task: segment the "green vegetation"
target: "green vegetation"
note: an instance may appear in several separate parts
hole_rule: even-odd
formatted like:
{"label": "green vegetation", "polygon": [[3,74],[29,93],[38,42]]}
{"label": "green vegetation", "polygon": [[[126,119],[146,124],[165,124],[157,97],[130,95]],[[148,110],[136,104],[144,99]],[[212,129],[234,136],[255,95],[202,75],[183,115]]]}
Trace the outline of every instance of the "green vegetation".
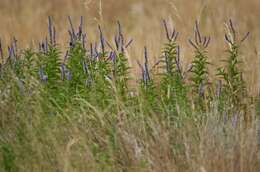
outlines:
{"label": "green vegetation", "polygon": [[[149,66],[149,52],[145,46],[144,53],[144,64],[138,61],[142,73],[141,77],[135,78],[130,77],[131,68],[129,67],[126,49],[131,46],[132,40],[126,40],[119,22],[113,45],[105,39],[100,26],[98,43],[87,43],[86,36],[83,30],[82,17],[77,32],[70,19],[70,42],[64,58],[55,37],[55,29],[49,17],[49,38],[39,45],[39,50],[30,49],[18,51],[15,38],[8,50],[8,56],[4,56],[0,69],[0,171],[102,171],[253,171],[260,171],[260,164],[259,139],[257,135],[257,113],[259,113],[259,98],[249,96],[240,65],[240,46],[246,39],[248,34],[239,42],[237,38],[237,34],[231,21],[229,25],[231,36],[226,35],[226,40],[229,45],[223,67],[218,69],[213,76],[209,74],[208,67],[213,65],[208,62],[209,54],[207,50],[211,38],[202,36],[197,21],[195,28],[195,38],[189,42],[195,50],[192,63],[186,71],[182,65],[180,52],[181,47],[178,43],[178,32],[170,30],[164,20],[167,42],[161,47],[162,54],[159,62],[153,66],[159,69],[159,73],[154,73]],[[0,54],[4,54],[1,47]]]}

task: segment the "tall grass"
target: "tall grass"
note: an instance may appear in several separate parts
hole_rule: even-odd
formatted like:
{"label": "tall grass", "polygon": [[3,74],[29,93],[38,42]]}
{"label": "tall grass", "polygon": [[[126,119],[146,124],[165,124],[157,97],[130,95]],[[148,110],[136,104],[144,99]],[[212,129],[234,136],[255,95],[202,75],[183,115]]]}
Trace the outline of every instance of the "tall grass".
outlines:
{"label": "tall grass", "polygon": [[[0,169],[4,171],[202,171],[260,171],[259,132],[257,134],[259,101],[256,97],[251,97],[247,92],[245,81],[242,76],[242,67],[238,65],[241,59],[239,55],[241,43],[245,42],[249,34],[238,40],[232,21],[229,21],[229,35],[224,36],[229,46],[226,59],[223,66],[216,71],[219,81],[215,81],[209,73],[208,66],[215,66],[207,61],[211,53],[206,50],[211,38],[202,36],[197,21],[194,30],[195,35],[194,40],[189,40],[193,52],[192,63],[188,68],[183,66],[181,56],[181,46],[178,42],[178,32],[168,26],[167,22],[163,21],[166,38],[165,43],[161,48],[162,52],[158,62],[151,67],[149,50],[144,47],[144,63],[138,61],[141,71],[141,76],[131,77],[131,69],[128,61],[127,50],[134,41],[126,38],[120,23],[117,23],[117,31],[112,42],[105,38],[102,28],[98,25],[99,37],[95,42],[90,42],[84,30],[82,17],[78,27],[74,27],[72,20],[69,16],[69,42],[64,55],[56,40],[56,31],[51,18],[49,18],[48,37],[41,42],[38,50],[34,49],[19,50],[15,38],[8,49],[8,56],[4,56],[0,70]],[[0,47],[0,54],[4,54],[4,50]]]}

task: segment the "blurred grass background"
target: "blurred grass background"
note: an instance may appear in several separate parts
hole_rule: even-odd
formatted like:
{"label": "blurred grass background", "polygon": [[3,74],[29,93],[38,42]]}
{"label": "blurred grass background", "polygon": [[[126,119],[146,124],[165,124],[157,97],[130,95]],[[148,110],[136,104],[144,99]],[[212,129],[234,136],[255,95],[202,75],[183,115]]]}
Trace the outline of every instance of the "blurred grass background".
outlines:
{"label": "blurred grass background", "polygon": [[235,25],[243,35],[247,30],[251,33],[249,41],[244,45],[243,50],[244,69],[246,74],[246,78],[252,93],[258,92],[260,76],[258,76],[259,70],[257,67],[260,63],[259,58],[260,16],[260,1],[256,0],[250,0],[246,1],[242,0],[153,0],[47,0],[0,0],[0,19],[1,23],[0,32],[0,37],[6,45],[14,36],[18,39],[20,47],[35,45],[47,35],[47,16],[53,16],[58,31],[57,36],[61,46],[67,45],[67,41],[63,41],[67,36],[67,29],[68,27],[67,16],[71,15],[76,25],[79,21],[79,17],[84,15],[85,23],[85,27],[88,33],[89,40],[93,40],[97,35],[97,25],[101,24],[108,39],[113,39],[110,37],[114,34],[116,21],[120,20],[124,27],[124,31],[130,37],[134,39],[134,43],[132,47],[129,51],[132,66],[135,66],[135,59],[142,57],[143,46],[148,46],[150,56],[152,57],[151,63],[155,63],[160,53],[162,44],[165,40],[164,31],[162,25],[162,19],[167,19],[181,34],[179,40],[183,50],[182,55],[184,63],[189,64],[191,55],[190,46],[187,41],[189,37],[192,37],[194,22],[198,19],[204,33],[212,36],[212,42],[209,48],[210,61],[217,64],[224,58],[225,54],[224,34],[225,30],[224,23],[229,19],[234,20]]}

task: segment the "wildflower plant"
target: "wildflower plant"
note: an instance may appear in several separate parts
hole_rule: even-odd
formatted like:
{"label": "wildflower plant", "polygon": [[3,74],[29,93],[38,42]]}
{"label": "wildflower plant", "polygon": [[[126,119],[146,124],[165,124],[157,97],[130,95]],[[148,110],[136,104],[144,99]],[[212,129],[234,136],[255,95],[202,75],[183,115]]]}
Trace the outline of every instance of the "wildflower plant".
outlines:
{"label": "wildflower plant", "polygon": [[194,35],[194,40],[189,39],[189,42],[194,49],[195,50],[194,55],[194,57],[192,61],[191,77],[190,78],[192,86],[192,93],[194,97],[195,101],[195,105],[199,105],[203,110],[205,108],[203,104],[205,103],[203,101],[206,97],[207,91],[207,87],[209,83],[208,69],[208,65],[210,64],[208,61],[207,49],[209,45],[211,38],[202,35],[199,29],[199,25],[197,20],[195,24]]}
{"label": "wildflower plant", "polygon": [[181,64],[180,55],[180,46],[176,43],[179,33],[174,28],[171,32],[165,20],[163,20],[163,22],[166,34],[167,42],[164,46],[162,52],[162,58],[161,62],[163,63],[162,68],[163,69],[161,85],[162,95],[162,100],[163,104],[167,107],[169,113],[173,115],[175,114],[176,115],[180,113],[179,108],[187,105],[187,99],[186,94],[187,92],[186,87],[184,81],[184,77]]}
{"label": "wildflower plant", "polygon": [[118,28],[117,32],[114,38],[114,42],[116,47],[116,49],[112,48],[112,46],[108,43],[112,50],[109,57],[112,62],[112,76],[113,80],[115,83],[117,90],[122,97],[123,98],[125,99],[128,95],[127,93],[129,88],[128,89],[129,74],[129,70],[130,68],[128,64],[128,60],[126,56],[126,51],[133,41],[131,38],[127,43],[126,41],[122,31],[122,28],[120,23],[119,21],[117,22]]}
{"label": "wildflower plant", "polygon": [[141,76],[140,87],[140,97],[142,98],[143,102],[143,106],[146,107],[147,111],[152,110],[150,109],[156,110],[158,106],[158,97],[156,89],[156,87],[152,78],[151,73],[149,67],[149,60],[147,47],[144,47],[144,62],[143,66],[138,60],[137,62],[141,70],[142,78]]}
{"label": "wildflower plant", "polygon": [[68,94],[72,94],[70,95],[73,96],[81,93],[82,94],[84,95],[84,91],[86,88],[86,80],[87,76],[88,68],[86,60],[86,50],[84,46],[85,46],[85,35],[83,31],[83,17],[80,18],[80,22],[77,32],[75,29],[72,22],[71,17],[67,17],[70,25],[69,35],[70,35],[69,48],[68,52],[66,52],[61,68],[62,74],[69,87],[68,88]]}
{"label": "wildflower plant", "polygon": [[225,40],[229,47],[226,51],[228,55],[227,59],[225,61],[224,59],[225,65],[226,66],[219,68],[218,67],[218,71],[217,75],[224,81],[222,90],[221,95],[225,97],[225,101],[228,105],[229,107],[234,108],[241,106],[241,102],[243,105],[243,99],[248,96],[246,96],[247,92],[244,79],[243,78],[242,72],[240,69],[241,60],[239,59],[240,51],[240,47],[243,42],[248,38],[249,34],[249,32],[247,32],[240,40],[238,37],[236,29],[234,27],[232,20],[229,20],[229,21],[226,25],[228,31],[229,32],[225,34]]}

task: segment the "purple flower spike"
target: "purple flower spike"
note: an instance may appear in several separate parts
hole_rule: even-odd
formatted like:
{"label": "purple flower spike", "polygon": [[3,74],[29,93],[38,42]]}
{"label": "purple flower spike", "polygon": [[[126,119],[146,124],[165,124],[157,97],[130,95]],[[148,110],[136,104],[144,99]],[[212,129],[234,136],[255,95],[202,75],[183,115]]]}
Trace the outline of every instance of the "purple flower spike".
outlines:
{"label": "purple flower spike", "polygon": [[149,71],[148,66],[148,56],[147,47],[144,48],[145,62],[145,73],[147,81],[151,80],[150,79]]}
{"label": "purple flower spike", "polygon": [[251,32],[247,32],[245,36],[242,38],[241,43],[243,42],[249,37],[250,33]]}
{"label": "purple flower spike", "polygon": [[141,69],[142,73],[142,79],[145,86],[147,85],[146,74],[144,73],[146,73],[144,68],[138,60],[137,59],[137,63]]}
{"label": "purple flower spike", "polygon": [[207,41],[205,42],[204,47],[207,48],[208,47],[211,40],[211,37],[208,37]]}
{"label": "purple flower spike", "polygon": [[197,20],[195,23],[194,36],[194,40],[189,39],[189,42],[193,48],[194,47],[197,50],[206,49],[209,45],[211,39],[210,37],[202,36],[201,31],[200,33],[199,24]]}
{"label": "purple flower spike", "polygon": [[65,63],[61,64],[60,71],[61,69],[61,78],[64,82],[65,78],[65,64],[63,64]]}
{"label": "purple flower spike", "polygon": [[122,51],[120,52],[123,53],[124,51],[124,37],[122,32],[122,28],[120,22],[119,21],[117,22],[118,26],[118,50]]}
{"label": "purple flower spike", "polygon": [[73,47],[75,43],[74,39],[73,34],[69,29],[68,31],[70,38],[69,44],[71,48],[72,47]]}
{"label": "purple flower spike", "polygon": [[127,48],[132,44],[133,40],[132,38],[126,45],[125,48]]}
{"label": "purple flower spike", "polygon": [[55,45],[56,43],[56,30],[54,26],[53,25],[52,19],[49,15],[48,20],[48,29],[49,33],[50,43],[51,45]]}
{"label": "purple flower spike", "polygon": [[119,44],[120,39],[119,41],[119,36],[117,35],[115,35],[114,41],[115,41],[117,51],[119,50],[119,46],[120,42]]}
{"label": "purple flower spike", "polygon": [[227,43],[232,45],[236,44],[240,44],[242,43],[249,37],[250,33],[251,32],[247,32],[245,35],[245,37],[244,35],[240,41],[238,38],[237,33],[235,29],[234,25],[231,19],[230,19],[228,23],[228,28],[231,35],[225,34],[225,39]]}
{"label": "purple flower spike", "polygon": [[70,39],[69,41],[69,45],[72,49],[75,46],[76,42],[80,42],[84,49],[86,48],[86,42],[87,34],[83,32],[83,16],[80,17],[80,23],[78,27],[77,31],[75,31],[72,21],[71,17],[69,16],[68,15],[68,19],[70,27],[68,31]]}
{"label": "purple flower spike", "polygon": [[170,41],[171,40],[168,28],[166,20],[163,20],[163,22],[166,34],[168,40]]}
{"label": "purple flower spike", "polygon": [[107,46],[112,50],[114,50],[113,46],[107,41],[105,41]]}
{"label": "purple flower spike", "polygon": [[100,36],[99,34],[100,37],[100,41],[102,53],[104,56],[105,52],[105,43],[103,42],[105,42],[102,30],[101,31],[101,27],[102,26],[98,25],[99,32]]}
{"label": "purple flower spike", "polygon": [[108,59],[114,61],[115,57],[116,56],[114,51],[111,51],[109,55]]}
{"label": "purple flower spike", "polygon": [[125,53],[125,49],[126,49],[132,44],[133,40],[134,39],[130,39],[126,44],[125,39],[122,31],[122,27],[119,21],[117,21],[117,24],[118,28],[116,33],[114,37],[114,41],[116,48],[116,50],[120,53],[124,54]]}
{"label": "purple flower spike", "polygon": [[68,19],[70,27],[71,30],[70,30],[72,34],[72,37],[75,38],[76,36],[75,32],[72,21],[71,16],[68,16]]}
{"label": "purple flower spike", "polygon": [[118,27],[118,31],[119,35],[122,35],[122,29],[120,21],[117,21]]}
{"label": "purple flower spike", "polygon": [[53,29],[53,44],[56,45],[56,30],[54,26]]}
{"label": "purple flower spike", "polygon": [[196,32],[199,40],[200,45],[202,42],[202,40],[201,33],[200,33],[198,21],[196,21],[195,24],[195,34]]}
{"label": "purple flower spike", "polygon": [[10,60],[14,60],[15,62],[16,58],[16,54],[15,51],[14,46],[12,43],[11,46],[8,46],[8,59]]}
{"label": "purple flower spike", "polygon": [[81,16],[80,19],[80,23],[78,33],[78,39],[80,40],[82,36],[83,32],[83,16]]}
{"label": "purple flower spike", "polygon": [[180,74],[181,78],[183,78],[181,66],[180,59],[180,46],[177,46],[177,51],[176,49],[177,53],[177,57],[175,59],[175,63],[177,68],[177,72]]}
{"label": "purple flower spike", "polygon": [[67,70],[65,74],[67,80],[70,80],[68,81],[72,80],[72,75],[71,71]]}
{"label": "purple flower spike", "polygon": [[176,31],[175,27],[171,32],[167,24],[166,20],[163,20],[163,24],[165,29],[166,35],[167,40],[170,42],[175,42],[177,39],[179,35],[179,32],[176,32]]}
{"label": "purple flower spike", "polygon": [[198,50],[199,49],[195,43],[192,43],[194,42],[190,39],[189,38],[189,43],[196,49]]}
{"label": "purple flower spike", "polygon": [[229,23],[230,29],[233,35],[234,40],[236,40],[236,31],[233,24],[232,20],[230,18]]}
{"label": "purple flower spike", "polygon": [[0,40],[0,54],[2,62],[3,62],[4,59],[3,50],[1,39]]}
{"label": "purple flower spike", "polygon": [[229,44],[233,44],[233,43],[230,39],[226,33],[225,35],[225,39]]}
{"label": "purple flower spike", "polygon": [[48,18],[48,26],[50,41],[50,43],[53,44],[53,39],[52,41],[53,36],[52,25],[52,21],[50,15]]}
{"label": "purple flower spike", "polygon": [[45,52],[47,55],[48,49],[48,40],[46,36],[45,41]]}

